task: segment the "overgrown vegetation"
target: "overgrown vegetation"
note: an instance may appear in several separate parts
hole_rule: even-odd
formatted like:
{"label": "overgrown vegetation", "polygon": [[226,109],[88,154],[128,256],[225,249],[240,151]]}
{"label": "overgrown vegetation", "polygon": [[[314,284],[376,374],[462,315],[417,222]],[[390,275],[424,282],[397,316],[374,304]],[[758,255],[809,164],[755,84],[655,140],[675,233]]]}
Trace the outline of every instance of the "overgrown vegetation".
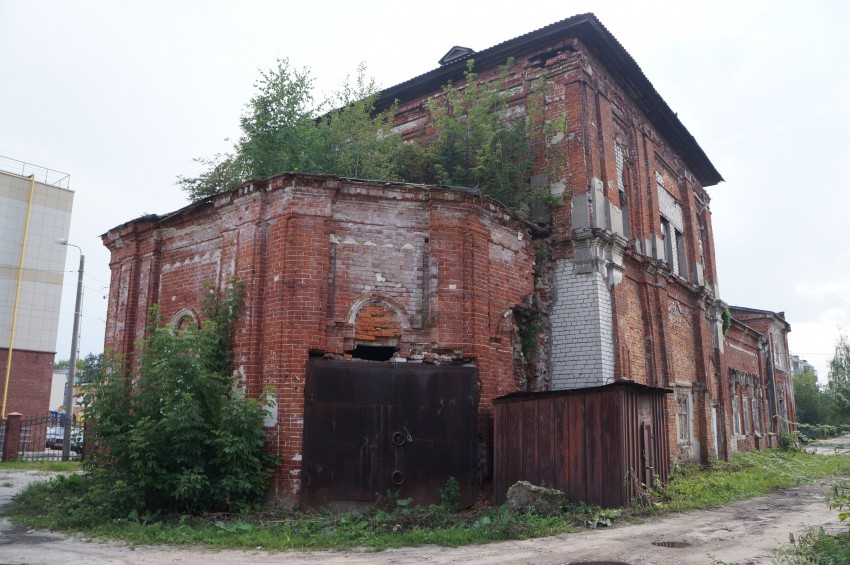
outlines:
{"label": "overgrown vegetation", "polygon": [[47,472],[64,472],[73,473],[81,470],[81,465],[79,461],[11,461],[9,462],[0,462],[0,471],[5,470],[33,470]]}
{"label": "overgrown vegetation", "polygon": [[163,323],[155,308],[151,315],[149,332],[134,370],[128,375],[112,360],[107,361],[102,376],[88,385],[85,397],[85,415],[94,425],[94,440],[99,448],[84,461],[85,475],[66,478],[47,488],[71,495],[64,503],[75,524],[88,524],[92,521],[179,512],[192,514],[208,511],[245,512],[263,496],[271,473],[272,459],[264,451],[263,406],[235,389],[231,373],[233,324],[241,311],[244,291],[238,279],[221,295],[205,287],[202,326],[178,331]]}
{"label": "overgrown vegetation", "polygon": [[570,504],[558,515],[546,517],[532,513],[511,514],[505,506],[462,510],[456,510],[456,489],[449,482],[443,490],[440,505],[417,507],[401,493],[388,493],[381,503],[361,512],[341,513],[330,511],[300,513],[267,509],[248,514],[212,513],[201,515],[138,513],[114,518],[91,511],[86,495],[89,484],[85,477],[74,476],[32,486],[13,502],[6,515],[35,527],[83,531],[89,535],[117,538],[133,543],[203,544],[212,547],[253,548],[262,547],[269,550],[343,548],[359,547],[378,550],[385,548],[431,544],[452,546],[511,539],[523,539],[610,525],[616,521],[633,519],[636,515],[712,507],[731,501],[765,494],[772,489],[793,486],[844,473],[850,468],[850,456],[820,456],[799,452],[739,453],[731,462],[717,462],[709,468],[688,467],[677,470],[668,486],[654,493],[652,501],[627,511],[604,509],[583,504]]}
{"label": "overgrown vegetation", "polygon": [[790,536],[790,547],[779,550],[774,556],[777,563],[784,563],[790,565],[842,565],[850,563],[850,533],[845,532],[834,535],[829,534],[821,528],[813,528],[798,536]]}
{"label": "overgrown vegetation", "polygon": [[[532,196],[545,198],[545,187],[532,188],[530,175],[536,158],[552,149],[551,136],[564,127],[564,119],[548,123],[544,121],[545,79],[526,84],[517,78],[513,61],[508,61],[493,81],[481,81],[470,62],[461,85],[448,84],[428,104],[435,139],[425,146],[418,141],[403,142],[401,135],[393,129],[396,107],[378,113],[376,106],[379,90],[374,80],[367,79],[362,64],[353,85],[347,79],[337,93],[327,99],[317,101],[312,93],[313,81],[307,69],[293,69],[285,58],[275,69],[263,73],[255,85],[257,91],[240,120],[242,134],[231,153],[217,155],[211,159],[196,159],[206,169],[195,177],[179,177],[178,184],[193,200],[221,192],[252,178],[265,178],[287,171],[336,174],[340,176],[474,187],[523,214]],[[522,94],[523,102],[511,101],[512,96]]]}
{"label": "overgrown vegetation", "polygon": [[793,381],[797,420],[800,424],[799,431],[810,439],[817,439],[836,436],[850,431],[850,343],[846,334],[842,332],[835,345],[834,355],[831,361],[826,386],[821,386],[818,382],[816,375],[810,372],[804,372],[793,376]]}
{"label": "overgrown vegetation", "polygon": [[658,499],[666,510],[683,511],[720,506],[732,501],[764,495],[775,489],[797,486],[827,477],[840,476],[850,472],[850,456],[825,456],[796,451],[767,450],[762,452],[738,453],[729,461],[717,460],[706,469],[698,467],[685,467],[678,470],[667,484],[658,489]]}

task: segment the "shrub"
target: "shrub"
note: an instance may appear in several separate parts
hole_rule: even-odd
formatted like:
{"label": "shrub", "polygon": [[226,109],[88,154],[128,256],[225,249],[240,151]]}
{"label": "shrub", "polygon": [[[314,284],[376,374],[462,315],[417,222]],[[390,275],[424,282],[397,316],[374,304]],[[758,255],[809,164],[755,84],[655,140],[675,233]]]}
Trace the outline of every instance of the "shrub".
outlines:
{"label": "shrub", "polygon": [[206,287],[202,325],[198,328],[176,330],[161,321],[156,307],[152,311],[149,330],[134,370],[127,374],[114,359],[109,361],[103,376],[88,386],[86,417],[93,422],[97,450],[86,464],[92,483],[91,502],[118,516],[156,512],[244,511],[262,497],[271,474],[272,458],[264,451],[263,406],[234,388],[231,374],[233,325],[241,309],[245,290],[236,279],[222,296]]}

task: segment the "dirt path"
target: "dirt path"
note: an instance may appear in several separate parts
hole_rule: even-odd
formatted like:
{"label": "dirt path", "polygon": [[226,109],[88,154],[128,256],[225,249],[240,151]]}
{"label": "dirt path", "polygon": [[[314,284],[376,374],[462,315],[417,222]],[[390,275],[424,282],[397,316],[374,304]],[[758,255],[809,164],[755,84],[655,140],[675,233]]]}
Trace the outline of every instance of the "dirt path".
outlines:
{"label": "dirt path", "polygon": [[[737,502],[719,509],[670,515],[644,523],[525,541],[504,542],[450,549],[431,546],[388,550],[380,553],[330,552],[301,553],[297,552],[271,553],[262,550],[246,551],[212,551],[194,548],[144,547],[132,549],[117,543],[88,542],[52,532],[30,531],[0,519],[0,563],[65,565],[86,563],[143,564],[203,563],[209,565],[240,563],[261,564],[271,563],[341,565],[392,564],[484,564],[523,563],[549,565],[588,562],[650,564],[712,563],[712,557],[723,562],[755,564],[772,563],[770,555],[773,550],[788,543],[789,534],[804,531],[805,525],[822,526],[835,532],[840,529],[835,513],[826,506],[823,496],[825,485],[821,484],[780,491],[766,497]],[[29,471],[0,471],[0,486],[0,496],[0,505],[7,503],[11,496],[32,481],[48,478],[45,474]],[[680,542],[690,545],[680,548],[657,546],[652,542]]]}

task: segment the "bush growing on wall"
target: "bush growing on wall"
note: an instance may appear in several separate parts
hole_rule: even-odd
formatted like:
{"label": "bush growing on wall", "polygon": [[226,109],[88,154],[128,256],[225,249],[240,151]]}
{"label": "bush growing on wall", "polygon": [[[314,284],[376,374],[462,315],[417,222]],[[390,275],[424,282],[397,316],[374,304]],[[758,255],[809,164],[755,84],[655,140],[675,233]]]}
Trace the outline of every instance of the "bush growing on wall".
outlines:
{"label": "bush growing on wall", "polygon": [[[545,79],[516,84],[517,67],[509,59],[494,79],[485,82],[475,73],[470,59],[461,85],[448,84],[427,104],[437,138],[425,146],[418,141],[405,142],[393,126],[397,106],[378,113],[375,108],[380,92],[374,81],[366,78],[363,64],[353,84],[346,80],[339,91],[327,100],[316,101],[312,93],[313,81],[307,69],[293,69],[285,59],[278,61],[278,68],[262,73],[254,95],[240,121],[242,135],[231,153],[196,160],[206,169],[196,177],[178,177],[178,184],[194,200],[227,190],[249,179],[265,178],[284,172],[324,173],[359,178],[475,187],[521,214],[527,214],[531,199],[548,200],[548,180],[533,188],[530,176],[539,152],[552,152],[551,136],[565,128],[565,118],[545,122]],[[525,91],[523,103],[509,105],[509,97]]]}
{"label": "bush growing on wall", "polygon": [[201,326],[177,330],[162,322],[155,307],[151,313],[149,331],[139,358],[130,374],[123,372],[115,361],[108,363],[102,377],[90,384],[86,396],[86,418],[93,422],[97,450],[85,463],[92,482],[91,501],[116,517],[135,513],[169,512],[244,511],[260,500],[264,493],[273,468],[273,459],[264,449],[263,406],[236,389],[231,374],[233,325],[242,307],[244,289],[235,278],[230,287],[221,295],[206,287]]}

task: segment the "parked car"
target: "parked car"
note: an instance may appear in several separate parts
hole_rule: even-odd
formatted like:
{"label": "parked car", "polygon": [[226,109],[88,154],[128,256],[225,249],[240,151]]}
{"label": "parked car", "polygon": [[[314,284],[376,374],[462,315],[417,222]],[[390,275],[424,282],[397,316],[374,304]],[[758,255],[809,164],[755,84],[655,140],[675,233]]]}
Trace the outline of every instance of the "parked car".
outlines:
{"label": "parked car", "polygon": [[[63,449],[65,428],[61,426],[54,426],[48,427],[46,437],[46,447],[49,449]],[[83,431],[79,428],[72,428],[71,433],[71,439],[70,450],[76,453],[82,453],[83,441]]]}

